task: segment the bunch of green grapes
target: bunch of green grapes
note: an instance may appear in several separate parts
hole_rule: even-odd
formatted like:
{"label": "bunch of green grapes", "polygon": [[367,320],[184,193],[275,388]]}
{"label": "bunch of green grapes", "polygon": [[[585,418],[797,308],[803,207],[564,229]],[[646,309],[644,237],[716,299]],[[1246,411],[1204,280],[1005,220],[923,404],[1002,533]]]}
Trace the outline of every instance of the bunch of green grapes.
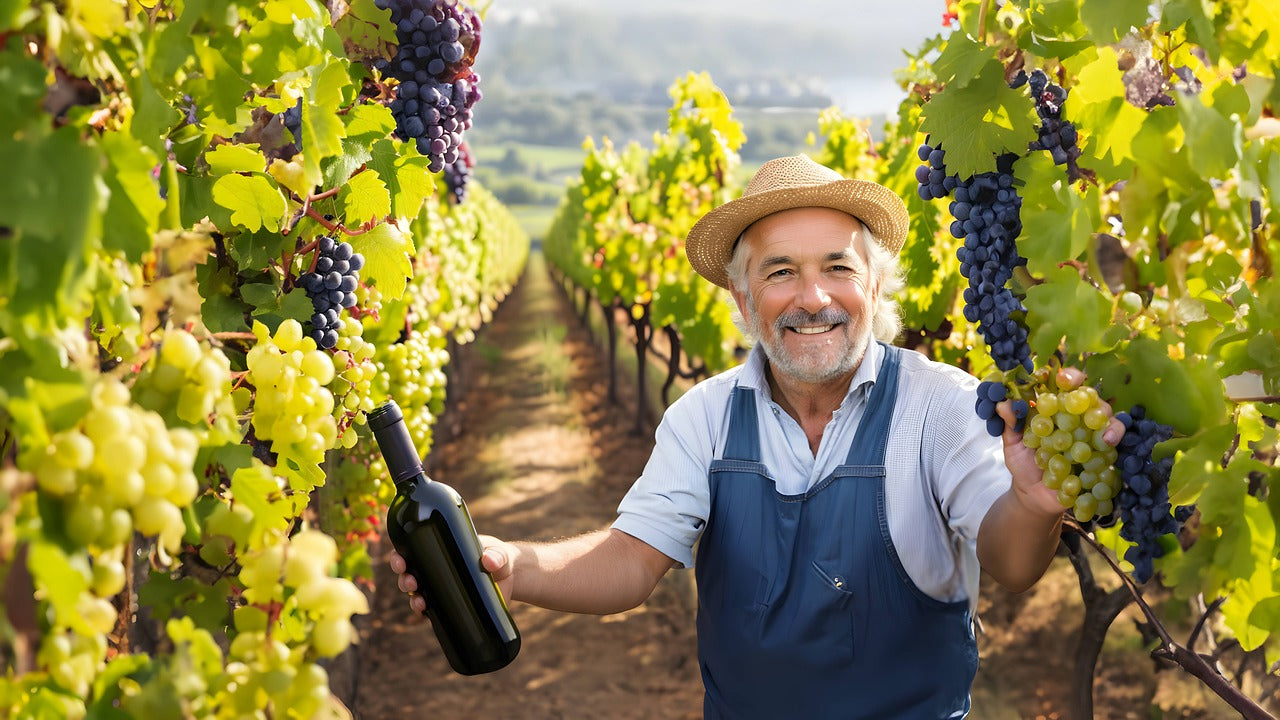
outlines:
{"label": "bunch of green grapes", "polygon": [[63,717],[84,717],[85,711],[82,698],[89,697],[93,682],[105,664],[108,647],[106,636],[102,634],[88,636],[64,631],[56,631],[44,635],[37,656],[37,662],[55,684],[75,696],[79,707]]}
{"label": "bunch of green grapes", "polygon": [[249,380],[255,389],[252,423],[257,439],[271,441],[271,450],[284,458],[315,467],[323,462],[325,452],[337,443],[337,424],[334,418],[335,402],[333,394],[326,386],[335,378],[334,358],[317,347],[314,339],[304,336],[301,324],[291,318],[282,322],[273,337],[262,323],[255,321],[253,329],[257,342],[247,355]]}
{"label": "bunch of green grapes", "polygon": [[1121,478],[1113,467],[1117,451],[1103,440],[1103,434],[1112,417],[1102,406],[1097,390],[1087,385],[1072,389],[1059,386],[1050,387],[1047,383],[1038,386],[1034,406],[1028,418],[1022,442],[1036,451],[1036,462],[1043,471],[1043,483],[1049,488],[1057,491],[1059,502],[1082,522],[1111,515],[1114,510],[1113,500],[1121,488]]}
{"label": "bunch of green grapes", "polygon": [[395,399],[403,411],[410,434],[419,453],[424,455],[430,450],[432,439],[432,427],[436,419],[443,411],[447,380],[443,369],[449,358],[443,333],[433,325],[423,331],[411,333],[405,341],[379,348],[377,358],[380,369],[378,390],[382,396]]}
{"label": "bunch of green grapes", "polygon": [[71,547],[104,550],[123,546],[134,530],[159,537],[164,548],[170,552],[178,550],[185,527],[181,512],[196,496],[200,486],[193,470],[199,445],[198,437],[191,430],[167,427],[161,416],[131,403],[130,390],[112,376],[102,376],[90,393],[91,407],[78,425],[54,434],[47,445],[29,448],[19,464],[35,475],[38,488],[45,496],[55,499],[63,518],[62,528]]}
{"label": "bunch of green grapes", "polygon": [[377,286],[361,282],[355,290],[357,301],[355,305],[348,309],[348,314],[359,321],[366,329],[381,322],[381,318],[383,306],[383,296]]}
{"label": "bunch of green grapes", "polygon": [[186,423],[200,430],[213,430],[218,440],[234,441],[236,410],[231,394],[232,378],[229,360],[221,350],[211,347],[205,348],[191,333],[179,328],[170,328],[165,331],[154,363],[141,374],[133,390],[139,404],[164,416],[171,425]]}
{"label": "bunch of green grapes", "polygon": [[334,375],[328,386],[335,399],[334,416],[337,432],[336,447],[350,449],[355,446],[358,438],[354,425],[364,424],[366,413],[376,408],[371,394],[373,381],[379,372],[374,360],[376,348],[362,338],[364,325],[349,322],[344,324],[332,356]]}

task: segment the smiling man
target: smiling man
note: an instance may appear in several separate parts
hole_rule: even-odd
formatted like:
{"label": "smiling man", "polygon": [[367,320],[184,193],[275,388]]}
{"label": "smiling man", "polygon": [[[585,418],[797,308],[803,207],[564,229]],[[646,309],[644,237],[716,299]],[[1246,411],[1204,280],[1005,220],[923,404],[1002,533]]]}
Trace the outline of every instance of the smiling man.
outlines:
{"label": "smiling man", "polygon": [[[648,465],[621,503],[611,528],[553,543],[509,543],[486,537],[483,561],[508,598],[571,612],[612,613],[638,606],[673,565],[694,568],[698,586],[698,636],[706,718],[964,718],[978,658],[972,623],[980,567],[1013,591],[1026,590],[1043,574],[1057,547],[1063,511],[1004,407],[1005,436],[992,439],[973,410],[977,380],[965,372],[890,345],[901,329],[894,295],[902,286],[897,258],[909,226],[905,204],[888,189],[875,183],[844,178],[802,155],[773,160],[761,167],[741,196],[699,219],[686,241],[689,261],[704,278],[731,291],[746,333],[758,341],[744,364],[698,384],[665,412]],[[417,590],[400,557],[391,558],[403,591]],[[1104,437],[1114,446],[1124,429],[1113,420]],[[411,596],[411,606],[423,612],[424,598]],[[1078,384],[1084,377],[1069,370],[1065,380]]]}

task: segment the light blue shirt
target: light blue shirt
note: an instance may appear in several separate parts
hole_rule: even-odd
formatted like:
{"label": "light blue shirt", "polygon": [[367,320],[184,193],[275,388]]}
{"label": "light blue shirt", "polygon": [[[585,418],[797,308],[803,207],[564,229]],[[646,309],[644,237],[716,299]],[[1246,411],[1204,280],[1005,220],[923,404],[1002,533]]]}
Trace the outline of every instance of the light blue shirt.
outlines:
{"label": "light blue shirt", "polygon": [[[941,601],[976,600],[979,572],[975,549],[978,530],[990,506],[1010,487],[1011,477],[1005,465],[1001,440],[988,435],[974,408],[977,379],[958,368],[932,361],[915,352],[904,352],[899,390],[886,456],[886,513],[891,537],[906,571],[920,590]],[[861,419],[885,349],[871,342],[843,400],[825,429],[815,458],[801,425],[772,400],[765,373],[766,360],[761,347],[754,347],[744,364],[696,384],[667,410],[657,430],[655,447],[642,474],[622,500],[613,527],[645,542],[687,568],[693,565],[693,549],[709,515],[708,469],[712,460],[720,457],[726,444],[730,398],[735,384],[755,390],[763,462],[775,478],[779,494],[801,494],[842,465]]]}

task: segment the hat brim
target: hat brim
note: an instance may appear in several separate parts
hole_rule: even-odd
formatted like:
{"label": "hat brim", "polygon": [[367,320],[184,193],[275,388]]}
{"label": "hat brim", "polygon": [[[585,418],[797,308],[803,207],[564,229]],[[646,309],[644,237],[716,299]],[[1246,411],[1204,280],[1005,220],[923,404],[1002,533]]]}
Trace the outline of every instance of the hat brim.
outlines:
{"label": "hat brim", "polygon": [[884,249],[896,255],[901,249],[908,232],[909,218],[905,205],[897,194],[877,183],[854,179],[845,179],[825,184],[801,187],[781,188],[737,198],[709,212],[697,221],[689,233],[686,243],[686,254],[691,265],[701,276],[720,287],[729,288],[729,281],[725,269],[731,258],[735,242],[750,225],[764,217],[783,210],[806,207],[823,207],[842,211],[862,221]]}

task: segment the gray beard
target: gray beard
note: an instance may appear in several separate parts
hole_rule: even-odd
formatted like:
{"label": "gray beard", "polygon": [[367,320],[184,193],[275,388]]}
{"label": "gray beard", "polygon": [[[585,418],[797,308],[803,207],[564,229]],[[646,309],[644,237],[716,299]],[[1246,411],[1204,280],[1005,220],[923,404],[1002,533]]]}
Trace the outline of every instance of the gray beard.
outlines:
{"label": "gray beard", "polygon": [[[869,340],[869,329],[850,325],[851,316],[844,311],[827,308],[813,315],[803,311],[795,311],[779,316],[774,324],[772,337],[765,337],[753,299],[748,293],[747,298],[748,313],[745,319],[751,334],[756,337],[772,367],[777,372],[803,383],[816,384],[833,380],[856,369],[864,356]],[[817,357],[795,357],[784,347],[783,336],[789,326],[842,324],[842,337],[849,350],[826,364],[820,365]]]}

